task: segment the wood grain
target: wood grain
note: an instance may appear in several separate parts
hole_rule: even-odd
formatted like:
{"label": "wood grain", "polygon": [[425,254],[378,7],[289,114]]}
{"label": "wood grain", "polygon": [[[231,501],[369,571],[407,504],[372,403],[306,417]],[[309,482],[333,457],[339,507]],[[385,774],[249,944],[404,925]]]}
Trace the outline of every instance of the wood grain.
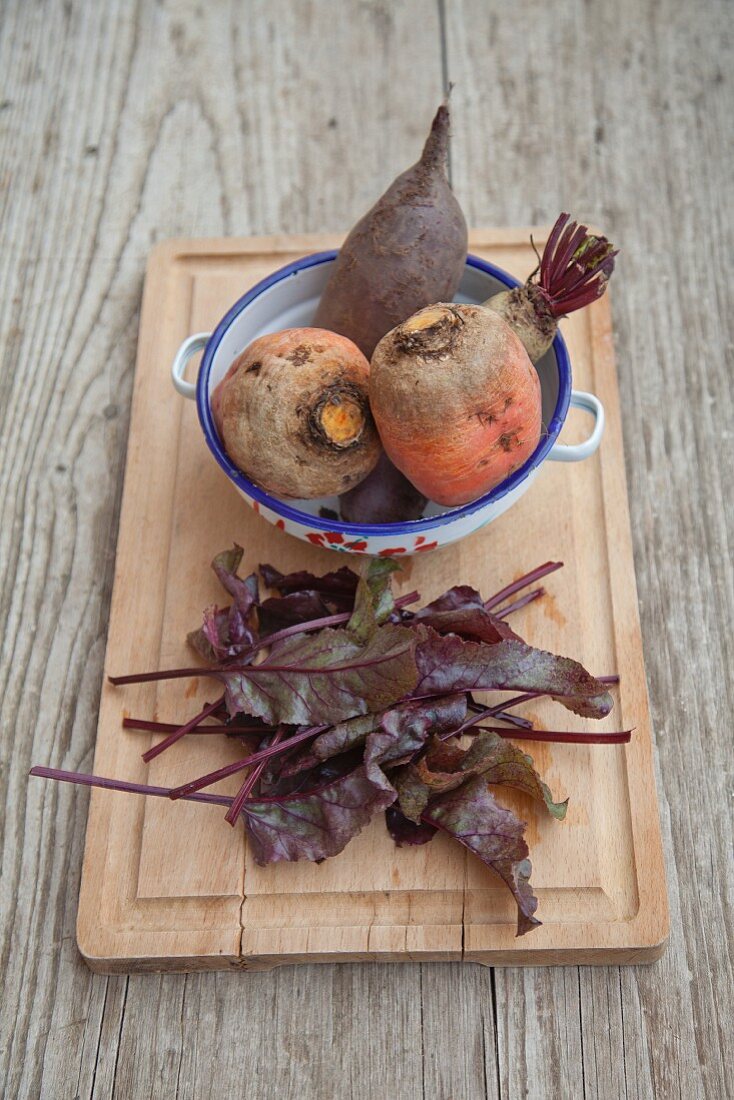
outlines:
{"label": "wood grain", "polygon": [[[228,4],[7,1],[0,17],[0,427],[3,457],[0,471],[1,747],[2,826],[0,1080],[12,1097],[251,1096],[439,1097],[731,1097],[731,890],[725,871],[732,845],[728,774],[734,596],[731,519],[732,325],[728,269],[732,251],[732,27],[728,0],[563,1],[330,2]],[[456,189],[472,224],[547,223],[564,206],[603,225],[624,250],[612,295],[636,565],[654,725],[673,922],[670,950],[654,967],[496,971],[447,964],[306,968],[247,975],[92,977],[77,955],[74,931],[87,793],[25,782],[31,762],[89,768],[92,759],[145,256],[155,241],[172,235],[344,231],[416,152],[446,77],[455,80],[453,166]]]}

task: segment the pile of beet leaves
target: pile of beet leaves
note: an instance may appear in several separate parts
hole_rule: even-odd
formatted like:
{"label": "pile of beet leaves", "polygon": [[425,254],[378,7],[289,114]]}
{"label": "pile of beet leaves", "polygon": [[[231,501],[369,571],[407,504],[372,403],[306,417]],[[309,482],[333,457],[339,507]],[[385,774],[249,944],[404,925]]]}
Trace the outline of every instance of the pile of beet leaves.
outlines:
{"label": "pile of beet leaves", "polygon": [[[544,592],[538,587],[510,603],[511,597],[561,565],[550,561],[485,601],[471,586],[455,586],[418,612],[407,609],[419,599],[417,592],[394,599],[390,577],[399,566],[390,559],[372,559],[363,577],[346,567],[319,577],[305,571],[286,575],[266,564],[259,568],[263,583],[279,594],[262,599],[258,575],[238,576],[243,551],[237,546],[216,556],[211,566],[231,599],[230,607],[207,609],[202,627],[189,636],[189,642],[209,666],[110,678],[117,684],[206,675],[220,688],[217,697],[183,727],[126,717],[125,727],[166,735],[143,755],[149,761],[189,734],[221,734],[240,739],[246,747],[242,759],[172,790],[48,768],[34,768],[31,774],[114,789],[221,804],[231,825],[242,819],[258,864],[305,859],[317,862],[340,853],[377,813],[385,812],[388,831],[398,845],[427,844],[439,829],[465,846],[503,879],[518,904],[518,936],[538,925],[523,821],[496,801],[491,788],[504,785],[526,792],[556,819],[565,817],[566,802],[556,802],[528,756],[507,739],[616,743],[629,740],[630,732],[591,734],[536,730],[512,709],[526,700],[548,695],[576,714],[599,720],[608,714],[613,704],[605,686],[617,677],[594,678],[578,662],[531,647],[508,626],[505,617]],[[246,776],[235,798],[206,790],[235,772]],[[491,704],[476,701],[473,692],[516,691],[518,696]]]}

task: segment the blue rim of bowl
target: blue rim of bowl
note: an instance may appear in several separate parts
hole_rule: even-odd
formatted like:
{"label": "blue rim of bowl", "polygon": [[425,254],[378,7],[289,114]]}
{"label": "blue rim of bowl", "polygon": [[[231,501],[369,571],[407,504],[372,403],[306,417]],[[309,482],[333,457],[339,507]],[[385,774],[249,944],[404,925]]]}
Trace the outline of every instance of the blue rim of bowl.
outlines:
{"label": "blue rim of bowl", "polygon": [[[536,449],[526,462],[505,480],[477,500],[434,516],[392,524],[359,524],[327,519],[305,512],[271,495],[250,481],[229,459],[219,441],[208,398],[208,380],[218,346],[229,328],[242,311],[271,286],[308,268],[333,261],[338,254],[334,249],[304,257],[279,269],[258,283],[234,304],[218,324],[207,343],[198,373],[196,399],[199,418],[207,444],[219,465],[227,475],[245,494],[279,516],[301,525],[327,532],[338,532],[357,536],[366,535],[384,536],[420,532],[449,524],[494,504],[516,488],[538,468],[552,448],[562,427],[569,408],[572,384],[570,359],[563,337],[558,333],[553,342],[559,380],[559,389],[555,409],[544,436]],[[466,265],[489,275],[509,288],[520,286],[520,281],[489,262],[468,254]]]}

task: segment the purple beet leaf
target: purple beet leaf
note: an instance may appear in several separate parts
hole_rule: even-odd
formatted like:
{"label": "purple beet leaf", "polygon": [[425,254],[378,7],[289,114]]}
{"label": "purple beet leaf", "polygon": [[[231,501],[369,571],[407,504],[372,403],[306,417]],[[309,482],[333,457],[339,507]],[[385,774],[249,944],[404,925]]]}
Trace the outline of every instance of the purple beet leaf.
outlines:
{"label": "purple beet leaf", "polygon": [[354,609],[346,629],[355,640],[363,643],[374,634],[381,624],[387,621],[396,606],[391,587],[391,575],[402,567],[391,558],[371,558],[367,571],[359,580],[354,601]]}
{"label": "purple beet leaf", "polygon": [[223,586],[233,599],[233,605],[224,609],[214,607],[205,609],[203,627],[188,634],[187,641],[204,659],[216,664],[241,657],[247,653],[257,639],[257,622],[255,614],[259,599],[258,579],[256,574],[252,574],[245,579],[238,577],[237,571],[243,555],[243,549],[236,544],[232,548],[217,555],[211,563],[213,570]]}
{"label": "purple beet leaf", "polygon": [[416,824],[404,816],[396,806],[392,804],[385,812],[386,827],[397,847],[423,845],[432,839],[437,831],[436,827],[426,822]]}
{"label": "purple beet leaf", "polygon": [[205,609],[203,627],[188,634],[187,641],[203,658],[212,663],[216,664],[241,658],[249,662],[251,648],[256,639],[256,633],[245,621],[238,608],[234,605],[224,609],[214,607]]}
{"label": "purple beet leaf", "polygon": [[487,731],[479,735],[468,749],[462,766],[465,770],[482,775],[489,784],[508,786],[522,791],[543,804],[551,815],[558,820],[565,819],[568,801],[555,802],[548,786],[542,780],[534,768],[532,757],[524,753],[510,741],[491,731]]}
{"label": "purple beet leaf", "polygon": [[392,575],[402,567],[391,558],[372,558],[365,574],[361,576],[354,599],[354,609],[347,628],[354,640],[363,642],[371,638],[377,628],[389,618],[395,608],[395,600],[393,596]]}
{"label": "purple beet leaf", "polygon": [[422,748],[431,734],[438,736],[448,733],[461,725],[467,715],[467,703],[465,694],[460,693],[436,699],[403,702],[388,710],[381,716],[379,727],[368,735],[365,750],[365,761],[379,763],[386,766],[410,756]]}
{"label": "purple beet leaf", "polygon": [[461,691],[494,690],[515,690],[548,694],[577,714],[591,718],[603,718],[612,709],[612,700],[603,684],[590,675],[578,662],[534,648],[521,641],[511,639],[488,645],[464,640],[453,634],[442,636],[429,628],[419,627],[417,631],[420,639],[416,651],[419,680],[414,694],[418,696]]}
{"label": "purple beet leaf", "polygon": [[280,799],[247,801],[242,809],[255,860],[260,866],[281,861],[305,860],[317,861],[338,854],[368,823],[374,814],[387,808],[395,800],[395,792],[389,782],[376,771],[377,783],[364,767],[359,768],[317,790]]}
{"label": "purple beet leaf", "polygon": [[338,723],[317,737],[299,753],[286,760],[282,768],[282,776],[291,776],[312,768],[332,758],[348,751],[362,744],[370,732],[378,726],[379,718],[375,715],[369,714],[365,716],[360,715]]}
{"label": "purple beet leaf", "polygon": [[300,571],[288,574],[284,574],[269,564],[260,564],[259,571],[264,583],[269,588],[275,589],[282,595],[309,590],[322,594],[329,603],[338,604],[337,610],[349,610],[353,605],[359,578],[358,574],[345,565],[338,570],[319,577],[307,571]]}
{"label": "purple beet leaf", "polygon": [[434,737],[421,758],[401,769],[391,777],[398,792],[399,806],[404,815],[417,824],[431,797],[460,787],[470,777],[483,776],[487,783],[510,786],[521,790],[543,803],[551,814],[558,819],[565,817],[567,802],[554,802],[548,787],[540,778],[534,768],[532,759],[508,741],[490,731],[479,735],[466,751],[454,745],[449,745]]}
{"label": "purple beet leaf", "polygon": [[243,549],[236,544],[230,549],[219,554],[212,560],[212,568],[222,585],[233,599],[234,604],[246,622],[252,609],[257,606],[259,598],[259,587],[257,574],[253,573],[243,580],[236,574],[243,555]]}
{"label": "purple beet leaf", "polygon": [[365,715],[385,708],[415,689],[417,674],[415,659],[415,631],[385,623],[364,646],[354,641],[344,629],[323,629],[316,634],[292,636],[279,644],[276,651],[260,664],[237,670],[224,670],[219,674],[226,687],[227,706],[231,713],[242,712],[260,717],[272,724],[283,723],[296,725],[333,724],[359,714]]}
{"label": "purple beet leaf", "polygon": [[261,634],[266,636],[289,626],[323,618],[331,614],[331,609],[319,593],[312,590],[304,590],[277,597],[271,597],[263,601],[259,608],[259,619]]}
{"label": "purple beet leaf", "polygon": [[380,714],[355,717],[340,723],[316,737],[310,744],[283,764],[282,775],[291,776],[314,767],[327,760],[361,745],[369,737],[369,760],[384,764],[393,763],[421,748],[431,733],[444,734],[459,727],[467,715],[466,695],[459,694],[439,699],[401,702]]}
{"label": "purple beet leaf", "polygon": [[538,904],[529,882],[531,867],[528,847],[524,837],[524,824],[511,811],[497,804],[483,776],[469,781],[457,789],[433,798],[424,812],[422,820],[441,829],[464,845],[502,878],[514,896],[518,908],[517,935],[523,935],[541,923],[534,916]]}
{"label": "purple beet leaf", "polygon": [[486,608],[479,592],[468,586],[461,585],[450,589],[440,597],[417,612],[411,618],[411,624],[423,624],[434,629],[439,634],[455,633],[465,638],[491,644],[507,639],[520,640],[518,635],[503,621]]}

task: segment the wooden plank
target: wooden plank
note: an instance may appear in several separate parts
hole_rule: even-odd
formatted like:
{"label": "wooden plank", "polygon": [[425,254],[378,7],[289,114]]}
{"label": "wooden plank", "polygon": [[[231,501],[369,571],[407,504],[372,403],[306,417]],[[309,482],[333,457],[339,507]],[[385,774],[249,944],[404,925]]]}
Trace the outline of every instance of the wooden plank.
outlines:
{"label": "wooden plank", "polygon": [[[283,0],[252,4],[246,25],[228,4],[31,4],[8,0],[0,29],[0,242],[0,414],[1,612],[4,623],[17,624],[43,589],[41,630],[3,641],[0,793],[5,808],[0,906],[0,1078],[10,1096],[124,1097],[133,1072],[145,1095],[163,1097],[267,1091],[289,1099],[331,1095],[336,1079],[345,1096],[385,1095],[454,1097],[521,1094],[521,1081],[537,1100],[571,1094],[618,1099],[621,1065],[627,1098],[730,1096],[732,969],[723,940],[732,908],[720,874],[733,842],[724,768],[731,709],[732,534],[725,473],[731,465],[731,439],[718,433],[733,415],[730,379],[731,311],[725,308],[733,224],[725,198],[732,174],[730,5],[726,0],[547,4],[446,4],[448,74],[454,81],[454,159],[459,195],[475,224],[547,222],[565,205],[614,231],[627,256],[612,294],[638,583],[654,718],[673,923],[670,949],[655,967],[578,970],[497,970],[440,965],[310,967],[251,974],[111,978],[89,974],[73,943],[87,793],[24,780],[31,763],[91,767],[144,263],[151,241],[172,235],[345,229],[416,148],[441,83],[436,3],[340,3],[327,11]],[[266,33],[278,38],[280,63],[271,66]],[[722,461],[703,461],[713,437]],[[471,128],[464,125],[469,98],[477,105]],[[148,1040],[159,1019],[159,1044]]]}
{"label": "wooden plank", "polygon": [[[578,1042],[567,1047],[563,1037],[578,1029],[583,1042],[584,1093],[594,1096],[724,1096],[732,1089],[724,1067],[734,1059],[734,1037],[726,1022],[734,983],[730,953],[723,949],[722,931],[731,925],[731,904],[719,878],[734,843],[721,762],[729,753],[725,719],[732,703],[731,623],[734,619],[731,518],[724,471],[734,464],[731,435],[720,438],[719,415],[731,417],[731,316],[721,305],[722,288],[728,285],[725,258],[734,248],[734,222],[719,202],[734,167],[730,97],[730,9],[723,1],[691,6],[680,2],[548,5],[536,0],[511,14],[508,6],[461,0],[446,6],[446,56],[453,92],[453,186],[472,223],[514,224],[522,215],[550,221],[563,208],[602,226],[623,250],[611,290],[635,561],[654,729],[672,912],[671,947],[656,968],[599,974],[588,969],[560,990],[554,976],[507,971],[497,974],[497,1003],[512,1006],[501,1050],[505,1095],[561,1096],[577,1093]],[[550,987],[563,1026],[557,1031],[547,1013],[536,1023]],[[711,463],[704,458],[709,438],[721,439],[722,460]],[[616,1089],[618,1066],[624,1066],[624,1090]],[[709,166],[700,175],[689,170],[692,164]],[[703,256],[698,241],[711,242]]]}
{"label": "wooden plank", "polygon": [[[458,577],[488,592],[506,582],[508,561],[516,574],[537,565],[537,554],[567,561],[550,599],[526,610],[524,629],[541,648],[571,652],[592,668],[622,672],[619,706],[605,728],[635,723],[636,737],[630,747],[537,746],[538,765],[557,791],[573,800],[563,827],[537,813],[518,795],[507,800],[530,823],[528,836],[544,924],[528,938],[515,940],[512,899],[483,867],[442,838],[426,848],[395,850],[381,822],[376,821],[337,858],[321,866],[306,864],[260,868],[243,851],[241,833],[222,829],[219,811],[93,793],[79,913],[79,944],[95,969],[205,968],[238,964],[252,970],[289,962],[413,958],[532,964],[656,958],[667,936],[666,904],[650,753],[650,735],[633,576],[609,310],[604,301],[565,324],[577,387],[600,391],[611,426],[599,456],[575,467],[547,464],[541,482],[500,520],[446,551],[408,560],[401,581],[431,599]],[[157,249],[147,281],[106,665],[109,672],[134,667],[172,667],[188,662],[184,638],[217,594],[214,578],[198,580],[214,553],[235,538],[245,547],[245,570],[271,559],[281,568],[329,567],[328,553],[286,537],[244,506],[208,455],[192,406],[183,407],[160,363],[168,363],[184,334],[211,327],[243,289],[299,253],[287,240],[251,242],[172,241]],[[236,747],[207,740],[163,754],[146,770],[140,766],[141,736],[120,729],[123,712],[182,721],[207,699],[205,681],[184,696],[179,684],[103,690],[95,770],[102,775],[145,775],[153,785],[172,785],[235,757]],[[522,276],[534,265],[527,232],[472,234],[471,248]],[[563,438],[584,437],[583,417],[572,415]],[[553,704],[538,703],[533,710],[540,724],[553,723]],[[297,244],[318,251],[329,243],[321,236]],[[516,530],[527,532],[526,546],[517,547]],[[583,721],[569,717],[569,727],[583,729]]]}

